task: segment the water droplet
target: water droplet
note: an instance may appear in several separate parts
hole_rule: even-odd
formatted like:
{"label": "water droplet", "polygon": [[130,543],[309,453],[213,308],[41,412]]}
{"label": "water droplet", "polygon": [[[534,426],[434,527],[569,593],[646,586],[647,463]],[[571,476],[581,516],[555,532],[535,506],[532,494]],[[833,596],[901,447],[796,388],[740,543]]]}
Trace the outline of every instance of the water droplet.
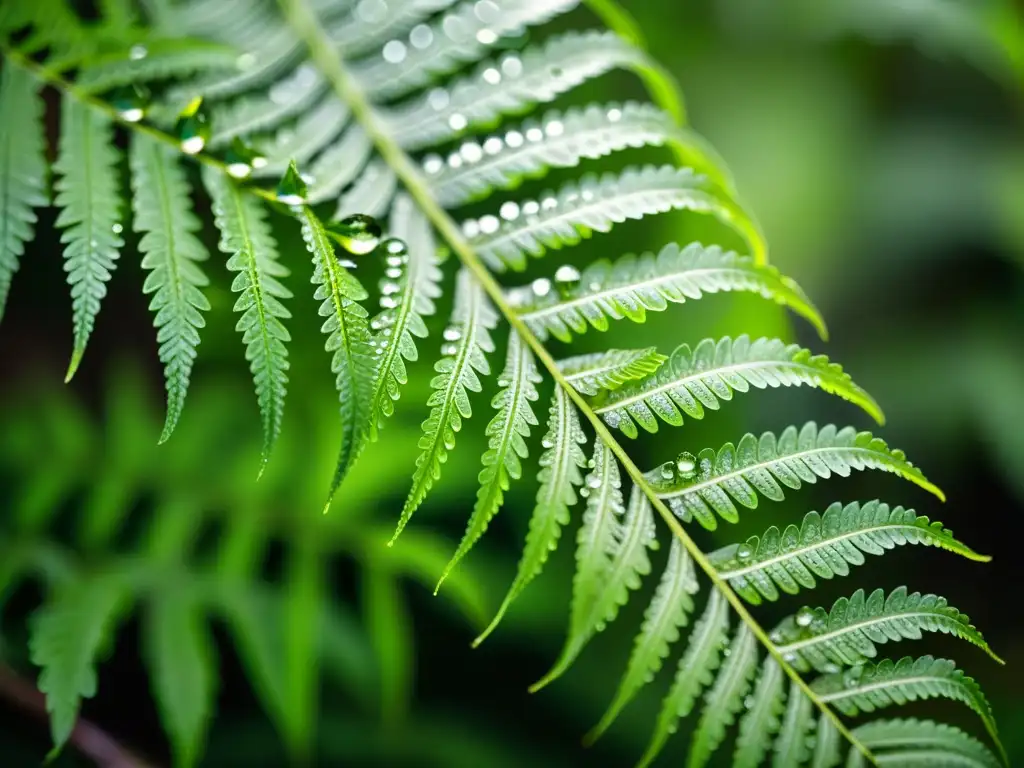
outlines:
{"label": "water droplet", "polygon": [[395,280],[402,278],[403,270],[399,267],[392,267],[385,270],[385,275],[388,279]]}
{"label": "water droplet", "polygon": [[461,167],[463,163],[461,155],[456,152],[452,152],[449,156],[447,162],[449,167],[453,169],[457,169]]}
{"label": "water droplet", "polygon": [[542,439],[541,444],[543,448],[548,449],[553,448],[555,444],[554,441],[547,437]]}
{"label": "water droplet", "polygon": [[386,325],[382,317],[376,317],[371,320],[370,325],[371,329],[379,331]]}
{"label": "water droplet", "polygon": [[722,654],[723,658],[728,658],[731,654],[731,648],[727,647],[723,649]]}
{"label": "water droplet", "polygon": [[454,113],[449,118],[449,125],[452,131],[462,131],[467,127],[468,122],[465,116],[459,113]]}
{"label": "water droplet", "polygon": [[423,161],[423,168],[425,173],[429,175],[434,175],[440,172],[444,166],[444,161],[438,154],[432,154],[425,157]]}
{"label": "water droplet", "polygon": [[508,221],[513,221],[519,216],[520,210],[519,205],[513,201],[507,201],[501,205],[499,212],[500,217]]}
{"label": "water droplet", "polygon": [[490,67],[485,69],[482,75],[483,78],[488,84],[495,85],[499,84],[501,80],[501,72],[496,68]]}
{"label": "water droplet", "polygon": [[850,688],[855,687],[860,681],[862,673],[862,667],[852,667],[843,674],[843,683],[845,687]]}
{"label": "water droplet", "polygon": [[513,130],[508,132],[505,137],[505,143],[511,148],[515,149],[521,147],[524,143],[524,138],[522,133]]}
{"label": "water droplet", "polygon": [[523,70],[522,62],[518,55],[510,54],[502,58],[501,63],[501,68],[502,72],[506,77],[515,78],[521,75]]}
{"label": "water droplet", "polygon": [[428,105],[436,111],[440,111],[448,106],[450,99],[448,91],[443,88],[436,87],[429,92],[427,97]]}
{"label": "water droplet", "polygon": [[477,32],[476,37],[480,44],[485,45],[492,45],[497,41],[498,37],[494,31],[489,29],[482,29]]}
{"label": "water droplet", "polygon": [[748,543],[744,543],[739,545],[736,551],[736,556],[741,561],[749,560],[753,556],[754,552],[753,548]]}
{"label": "water droplet", "polygon": [[382,296],[379,303],[382,308],[387,309],[393,309],[397,307],[399,302],[394,296]]}
{"label": "water droplet", "polygon": [[453,343],[443,344],[441,350],[441,354],[445,356],[455,356],[458,352],[458,345]]}
{"label": "water droplet", "polygon": [[465,142],[460,148],[460,153],[467,163],[477,163],[483,156],[483,152],[481,146],[475,142]]}
{"label": "water droplet", "polygon": [[129,58],[132,60],[140,60],[145,58],[148,54],[148,50],[146,46],[141,44],[132,45],[129,51]]}
{"label": "water droplet", "polygon": [[535,200],[529,200],[523,204],[522,209],[523,215],[528,217],[537,215],[540,210],[540,204]]}
{"label": "water droplet", "polygon": [[462,231],[466,238],[473,239],[479,236],[480,230],[478,222],[474,219],[468,219],[462,223]]}
{"label": "water droplet", "polygon": [[558,120],[551,120],[545,127],[545,132],[551,137],[556,137],[561,136],[564,132],[564,124]]}
{"label": "water droplet", "polygon": [[693,477],[696,471],[697,461],[695,456],[691,453],[687,452],[683,452],[678,455],[676,459],[676,466],[677,470],[682,477],[687,478]]}
{"label": "water droplet", "polygon": [[149,101],[149,91],[143,87],[138,85],[129,85],[114,90],[109,98],[111,106],[115,109],[122,120],[132,123],[138,122],[144,118]]}
{"label": "water droplet", "polygon": [[829,674],[833,674],[837,673],[842,669],[839,665],[832,662],[828,662],[823,664],[821,668],[822,672]]}
{"label": "water droplet", "polygon": [[252,68],[257,62],[257,58],[251,51],[238,56],[236,60],[236,67],[242,71]]}
{"label": "water droplet", "polygon": [[749,695],[744,698],[743,702],[743,706],[748,710],[752,709],[756,703],[754,695]]}
{"label": "water droplet", "polygon": [[784,637],[782,632],[778,629],[774,629],[769,633],[769,638],[773,644],[778,645],[784,641]]}
{"label": "water droplet", "polygon": [[462,330],[454,326],[445,329],[443,332],[443,337],[446,341],[453,342],[460,340],[462,336]]}
{"label": "water droplet", "polygon": [[593,489],[599,488],[601,484],[601,478],[596,475],[590,475],[587,479],[587,486]]}
{"label": "water droplet", "polygon": [[409,37],[410,44],[417,49],[426,49],[432,44],[434,37],[432,30],[427,24],[419,24],[411,30]]}
{"label": "water droplet", "polygon": [[783,660],[787,663],[791,664],[797,660],[797,654],[792,652],[787,653],[783,654]]}
{"label": "water droplet", "polygon": [[480,218],[479,223],[481,232],[486,235],[493,234],[497,232],[500,226],[500,220],[495,216],[489,214]]}
{"label": "water droplet", "polygon": [[796,624],[801,627],[809,627],[815,616],[815,613],[813,609],[808,606],[804,606],[796,613],[795,620]]}
{"label": "water droplet", "polygon": [[491,137],[486,139],[483,145],[483,149],[485,153],[492,156],[500,153],[503,146],[503,143],[501,139],[497,137]]}
{"label": "water droplet", "polygon": [[175,133],[180,143],[181,150],[186,154],[195,155],[204,149],[210,137],[211,129],[208,119],[202,108],[202,97],[195,97],[179,115],[175,128]]}
{"label": "water droplet", "polygon": [[560,295],[564,298],[568,297],[580,283],[581,276],[579,270],[570,265],[562,265],[556,271],[554,277],[554,281]]}
{"label": "water droplet", "polygon": [[587,462],[587,467],[591,469],[593,469],[596,465],[595,459],[594,458],[590,458]]}
{"label": "water droplet", "polygon": [[544,298],[550,294],[552,287],[551,281],[546,278],[538,278],[531,283],[531,289],[533,294],[538,298]]}
{"label": "water droplet", "polygon": [[675,471],[673,466],[670,462],[662,465],[660,472],[662,478],[666,480],[672,480],[675,475]]}
{"label": "water droplet", "polygon": [[380,243],[382,231],[378,222],[372,217],[362,214],[355,214],[327,225],[327,232],[334,239],[349,253],[356,256],[366,255],[374,251]]}
{"label": "water droplet", "polygon": [[239,137],[235,137],[232,142],[226,154],[225,160],[227,171],[232,177],[240,179],[248,177],[256,165],[256,159],[260,155]]}
{"label": "water droplet", "polygon": [[397,283],[390,281],[382,281],[380,288],[382,295],[390,295],[399,293],[402,287]]}
{"label": "water droplet", "polygon": [[556,198],[552,196],[547,196],[541,203],[541,208],[546,211],[550,210],[554,210],[558,206],[558,202]]}
{"label": "water droplet", "polygon": [[616,108],[613,108],[608,111],[607,116],[609,122],[618,122],[622,117],[622,113],[620,109]]}
{"label": "water droplet", "polygon": [[541,141],[544,135],[542,130],[537,127],[531,127],[526,131],[525,136],[528,141],[536,143]]}
{"label": "water droplet", "polygon": [[123,226],[119,223],[115,223],[112,227],[112,232],[115,234],[121,234],[123,231]]}
{"label": "water droplet", "polygon": [[388,9],[386,3],[381,0],[361,0],[356,9],[356,13],[364,22],[373,23],[378,23],[387,19]]}
{"label": "water droplet", "polygon": [[581,497],[585,498],[589,497],[591,491],[587,488],[585,487],[580,489],[579,494]]}
{"label": "water droplet", "polygon": [[406,58],[407,50],[405,44],[398,40],[391,40],[385,44],[382,50],[382,55],[385,61],[389,63],[396,64],[401,63]]}
{"label": "water droplet", "polygon": [[275,193],[278,200],[284,204],[292,206],[305,204],[308,193],[308,188],[300,173],[294,161],[292,161],[277,187]]}

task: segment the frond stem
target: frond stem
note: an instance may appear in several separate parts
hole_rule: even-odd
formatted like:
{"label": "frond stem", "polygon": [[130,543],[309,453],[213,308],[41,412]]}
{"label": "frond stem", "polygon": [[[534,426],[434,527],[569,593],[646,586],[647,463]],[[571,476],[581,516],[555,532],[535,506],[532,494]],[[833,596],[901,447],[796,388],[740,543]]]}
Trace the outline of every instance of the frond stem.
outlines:
{"label": "frond stem", "polygon": [[388,132],[361,86],[347,70],[336,48],[319,23],[308,0],[279,0],[283,13],[297,35],[306,45],[312,60],[329,81],[338,97],[348,105],[383,157],[464,266],[479,282],[499,312],[529,346],[551,376],[588,420],[599,437],[614,454],[635,484],[646,494],[667,525],[761,643],[808,698],[831,720],[838,731],[872,764],[877,764],[873,754],[846,726],[809,686],[775,647],[766,633],[728,583],[719,576],[713,565],[646,481],[644,475],[585,400],[565,378],[553,357],[506,300],[502,288],[479,258],[455,222],[437,201],[414,163]]}

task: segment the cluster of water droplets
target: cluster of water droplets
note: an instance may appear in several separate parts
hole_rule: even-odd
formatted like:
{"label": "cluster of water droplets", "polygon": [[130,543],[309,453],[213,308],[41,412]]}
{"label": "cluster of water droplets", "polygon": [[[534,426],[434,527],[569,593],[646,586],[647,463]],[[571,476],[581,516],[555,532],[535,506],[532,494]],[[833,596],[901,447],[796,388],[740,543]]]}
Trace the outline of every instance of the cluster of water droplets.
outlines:
{"label": "cluster of water droplets", "polygon": [[[504,82],[517,79],[523,74],[524,69],[522,60],[518,54],[510,52],[502,56],[496,64],[485,68],[481,71],[479,77],[482,85],[494,87]],[[426,93],[427,105],[436,113],[441,113],[448,109],[451,103],[451,91],[445,87],[437,86]],[[456,111],[448,116],[448,126],[452,131],[461,132],[469,126],[469,120],[465,114]],[[490,145],[490,153],[496,153],[493,140]],[[479,147],[484,153],[488,153],[488,147]],[[439,168],[436,162],[432,162],[430,167]],[[509,136],[505,135],[505,142],[508,143]],[[521,140],[523,134],[518,134]]]}
{"label": "cluster of water droplets", "polygon": [[683,451],[673,460],[662,464],[658,471],[659,478],[664,485],[673,485],[680,481],[685,482],[691,481],[697,476],[698,460],[692,453]]}
{"label": "cluster of water droplets", "polygon": [[[599,489],[601,485],[601,480],[600,476],[593,472],[587,475],[584,485],[579,492],[581,497],[588,498],[593,490]],[[596,466],[594,458],[590,458],[587,462],[587,468],[593,470]]]}
{"label": "cluster of water droplets", "polygon": [[402,289],[401,281],[408,263],[408,247],[403,241],[396,238],[389,238],[381,243],[380,248],[384,255],[385,269],[384,277],[379,283],[380,293],[379,303],[384,313],[374,320],[382,326],[374,330],[384,329],[385,335],[390,336],[390,326],[394,321],[392,311],[398,307],[399,303],[398,295]]}
{"label": "cluster of water droplets", "polygon": [[[487,158],[501,154],[506,147],[515,150],[527,145],[539,145],[547,138],[557,138],[565,134],[565,124],[559,119],[552,119],[543,125],[524,125],[522,130],[511,129],[502,135],[492,135],[480,142],[472,139],[465,141],[445,158],[435,153],[425,156],[422,163],[424,173],[429,176],[436,176],[446,169],[457,170],[474,166],[482,162]],[[494,72],[496,77],[500,77],[496,68],[489,68],[484,72]],[[540,206],[533,213],[539,212]]]}
{"label": "cluster of water droplets", "polygon": [[[493,45],[498,39],[498,34],[487,26],[499,20],[501,12],[497,4],[491,0],[478,0],[473,7],[473,14],[483,26],[473,31],[471,21],[455,13],[448,13],[441,19],[438,30],[439,34],[427,24],[420,24],[414,27],[403,40],[396,38],[384,43],[381,52],[381,57],[386,63],[394,65],[402,64],[407,58],[410,51],[425,50],[440,42],[442,36],[455,43],[463,44],[472,36],[482,45]],[[376,0],[365,0],[357,6],[356,13],[366,21],[379,22],[388,11],[386,3]]]}

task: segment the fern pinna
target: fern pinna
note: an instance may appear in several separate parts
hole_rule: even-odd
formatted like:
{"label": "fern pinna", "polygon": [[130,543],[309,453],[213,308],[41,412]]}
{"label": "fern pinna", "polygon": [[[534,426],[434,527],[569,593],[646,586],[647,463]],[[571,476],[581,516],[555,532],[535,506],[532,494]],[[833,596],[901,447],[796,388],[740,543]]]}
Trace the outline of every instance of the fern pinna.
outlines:
{"label": "fern pinna", "polygon": [[[668,537],[671,548],[616,695],[591,737],[599,736],[679,646],[681,656],[642,764],[651,763],[685,716],[696,715],[688,764],[707,764],[735,725],[734,765],[995,765],[1003,758],[992,713],[977,684],[949,661],[926,656],[878,661],[878,644],[942,630],[989,650],[967,618],[934,595],[858,591],[829,609],[805,607],[768,632],[749,606],[807,590],[901,544],[925,544],[984,561],[938,522],[878,501],[838,503],[795,524],[706,553],[693,540],[694,525],[712,528],[802,485],[869,468],[890,472],[943,497],[905,455],[867,432],[810,423],[679,456],[644,472],[618,439],[700,418],[752,388],[808,386],[841,396],[882,422],[880,407],[840,367],[820,354],[773,339],[709,338],[666,355],[647,347],[571,356],[549,344],[717,292],[746,291],[793,309],[825,336],[824,322],[801,288],[769,264],[765,241],[715,152],[685,125],[685,111],[671,79],[644,51],[626,13],[609,0],[282,0],[278,9],[253,0],[148,0],[141,15],[87,22],[56,1],[4,6],[0,198],[0,302],[5,296],[47,196],[42,90],[62,93],[55,185],[75,318],[74,374],[130,227],[138,233],[168,390],[166,440],[179,418],[209,305],[202,293],[213,260],[199,239],[190,197],[206,189],[221,238],[265,433],[264,464],[280,429],[287,391],[289,292],[280,281],[302,261],[279,250],[266,221],[265,203],[294,216],[313,261],[312,280],[337,388],[344,436],[330,490],[332,497],[368,442],[377,440],[417,359],[439,296],[452,285],[455,309],[442,337],[412,482],[396,538],[438,480],[486,378],[499,371],[476,505],[443,580],[484,533],[512,482],[522,479],[540,433],[539,490],[519,571],[488,635],[519,593],[538,575],[572,517],[579,517],[569,637],[560,658],[535,689],[554,681],[615,616],[654,566],[648,554]],[[746,242],[745,255],[700,242],[559,269],[522,285],[513,278],[534,260],[632,220],[673,210],[710,214]],[[879,719],[851,728],[843,718],[923,697],[955,698],[977,712],[990,739],[987,746],[957,728],[915,719]],[[57,601],[42,607],[35,646],[44,690],[59,686],[73,702],[94,692],[90,648],[72,666],[44,640],[67,608]],[[675,163],[580,177],[524,199],[511,192],[522,181],[632,148],[663,146]],[[543,108],[609,70],[631,70],[646,84],[655,102]],[[563,15],[592,28],[594,15],[613,28],[556,33],[517,50],[523,32]],[[384,263],[375,311],[359,263],[371,254]],[[116,180],[123,153],[114,136],[130,144],[131,216]],[[538,387],[546,378],[555,388],[545,408]],[[54,720],[57,743],[67,737],[67,721]]]}

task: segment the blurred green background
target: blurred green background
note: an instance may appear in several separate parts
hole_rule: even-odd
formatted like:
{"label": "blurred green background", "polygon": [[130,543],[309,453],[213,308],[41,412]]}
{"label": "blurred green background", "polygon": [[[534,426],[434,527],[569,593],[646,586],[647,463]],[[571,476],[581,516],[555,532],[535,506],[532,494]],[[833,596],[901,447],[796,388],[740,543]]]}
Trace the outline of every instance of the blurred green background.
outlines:
{"label": "blurred green background", "polygon": [[[623,670],[646,599],[636,597],[565,678],[536,696],[525,691],[555,659],[567,622],[572,563],[571,532],[540,579],[521,597],[495,635],[476,651],[468,643],[489,619],[513,576],[537,485],[529,478],[515,486],[489,534],[436,599],[431,590],[471,511],[491,391],[482,392],[438,488],[393,549],[384,548],[406,493],[437,340],[429,339],[383,440],[364,455],[326,519],[318,511],[334,457],[336,400],[307,284],[306,256],[291,227],[278,226],[293,291],[293,367],[284,430],[267,474],[257,485],[259,426],[225,275],[211,267],[213,308],[181,427],[168,445],[156,447],[162,408],[160,374],[137,262],[123,258],[82,370],[70,388],[60,384],[70,345],[70,315],[55,237],[41,237],[18,275],[0,338],[0,508],[5,552],[70,542],[103,519],[117,534],[81,556],[93,564],[139,548],[176,508],[202,510],[201,525],[181,534],[181,572],[200,571],[230,547],[271,594],[291,582],[297,564],[314,562],[315,603],[329,616],[296,697],[310,717],[263,715],[261,684],[223,622],[212,625],[222,672],[206,764],[266,767],[283,763],[286,743],[307,742],[320,764],[476,766],[632,764],[645,745],[667,680],[658,678],[598,745],[584,750],[579,740],[602,713]],[[691,122],[723,155],[767,233],[774,263],[801,283],[823,311],[833,334],[828,345],[756,298],[718,296],[653,317],[645,333],[664,352],[708,336],[784,334],[833,357],[881,402],[889,420],[881,435],[908,454],[950,497],[945,507],[889,476],[861,475],[802,490],[700,540],[708,548],[843,500],[881,498],[941,519],[971,546],[996,557],[987,567],[931,551],[904,551],[858,570],[855,586],[935,591],[969,614],[1008,665],[999,669],[981,653],[940,636],[929,640],[929,653],[951,655],[980,680],[994,705],[1013,764],[1024,764],[1024,628],[1018,607],[1024,482],[1024,30],[1011,3],[872,0],[756,2],[752,0],[633,1],[628,4],[650,48],[683,86]],[[701,421],[630,444],[644,466],[753,432],[811,420],[872,428],[856,409],[806,390],[754,393]],[[136,622],[126,623],[100,672],[98,696],[83,712],[133,749],[164,766],[168,748],[148,690]],[[533,266],[539,275],[559,264],[654,249],[667,242],[729,237],[700,218],[684,214],[647,219]],[[36,765],[49,748],[41,723],[0,702],[0,763]],[[41,594],[32,584],[6,595],[0,648],[8,664],[26,671],[25,619]],[[586,87],[588,100],[641,98],[639,83],[617,74]],[[586,334],[573,350],[635,345],[635,328],[618,325],[605,335]],[[955,704],[915,707],[978,732],[977,723]],[[824,584],[811,601],[822,606],[855,589],[851,581]],[[662,764],[680,760],[687,741],[683,733],[672,740]],[[780,616],[803,604],[798,597],[766,611]],[[58,764],[85,764],[70,748]],[[558,24],[572,26],[588,16],[583,10]],[[431,329],[443,328],[446,303]],[[666,159],[634,153],[630,161]],[[593,166],[619,167],[618,157]]]}

